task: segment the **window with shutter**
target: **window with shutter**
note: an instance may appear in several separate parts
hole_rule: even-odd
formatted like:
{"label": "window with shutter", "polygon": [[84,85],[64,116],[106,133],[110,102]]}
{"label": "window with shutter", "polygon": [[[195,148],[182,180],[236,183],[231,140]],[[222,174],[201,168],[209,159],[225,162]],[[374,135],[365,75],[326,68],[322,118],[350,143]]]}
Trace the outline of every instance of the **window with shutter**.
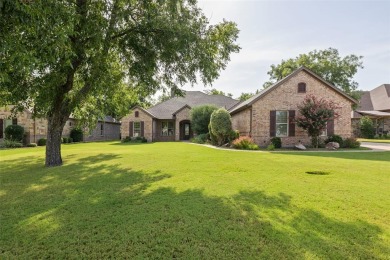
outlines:
{"label": "window with shutter", "polygon": [[301,83],[298,84],[298,93],[306,93],[306,83],[301,82]]}
{"label": "window with shutter", "polygon": [[270,135],[271,137],[275,137],[276,131],[276,111],[270,111]]}
{"label": "window with shutter", "polygon": [[288,130],[289,136],[295,136],[295,110],[289,110],[289,121]]}

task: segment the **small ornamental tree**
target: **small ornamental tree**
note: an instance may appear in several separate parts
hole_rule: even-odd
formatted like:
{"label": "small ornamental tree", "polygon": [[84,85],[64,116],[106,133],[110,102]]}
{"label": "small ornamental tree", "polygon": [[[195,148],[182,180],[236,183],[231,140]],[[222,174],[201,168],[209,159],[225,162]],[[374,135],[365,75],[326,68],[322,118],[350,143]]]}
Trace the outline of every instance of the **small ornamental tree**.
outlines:
{"label": "small ornamental tree", "polygon": [[20,142],[23,140],[24,130],[24,129],[22,126],[18,125],[10,125],[5,128],[5,138],[8,140]]}
{"label": "small ornamental tree", "polygon": [[360,120],[360,124],[361,136],[364,138],[374,138],[375,134],[375,130],[373,121],[372,120],[372,119],[367,116],[363,116]]}
{"label": "small ornamental tree", "polygon": [[339,115],[335,110],[339,108],[333,101],[324,99],[318,99],[312,95],[307,95],[302,103],[298,107],[299,114],[295,120],[297,124],[297,126],[302,128],[307,131],[308,135],[312,138],[312,143],[316,149],[319,145],[319,137],[324,130],[325,130],[327,126],[327,122],[332,119],[339,117]]}
{"label": "small ornamental tree", "polygon": [[208,126],[210,122],[210,118],[212,113],[219,108],[215,107],[217,106],[209,105],[204,105],[202,106],[198,106],[191,109],[190,114],[192,126],[193,131],[198,135],[203,134],[207,134],[209,130],[208,131]]}
{"label": "small ornamental tree", "polygon": [[214,135],[219,146],[223,145],[226,140],[228,139],[232,132],[232,126],[231,117],[229,113],[226,109],[222,108],[219,109],[214,111],[211,116],[210,121],[210,135]]}

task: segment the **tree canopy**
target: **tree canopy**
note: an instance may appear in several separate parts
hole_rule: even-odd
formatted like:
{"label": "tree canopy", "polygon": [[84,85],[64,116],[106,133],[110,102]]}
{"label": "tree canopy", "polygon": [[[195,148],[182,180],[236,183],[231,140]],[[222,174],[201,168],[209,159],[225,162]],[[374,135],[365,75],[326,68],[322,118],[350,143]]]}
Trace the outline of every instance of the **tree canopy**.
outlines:
{"label": "tree canopy", "polygon": [[346,93],[356,98],[355,92],[358,87],[358,83],[352,79],[359,68],[363,68],[362,61],[363,56],[358,56],[353,54],[341,57],[337,49],[333,48],[329,48],[324,50],[315,50],[305,54],[301,54],[294,58],[283,60],[279,65],[271,65],[271,70],[266,73],[270,76],[270,80],[264,83],[263,87],[266,88],[290,74],[298,68],[304,66],[308,68],[325,80],[342,90]]}
{"label": "tree canopy", "polygon": [[209,95],[222,95],[226,96],[231,97],[234,95],[230,93],[226,93],[220,90],[218,90],[214,88],[213,89],[207,90],[205,90],[205,93]]}
{"label": "tree canopy", "polygon": [[127,110],[131,102],[137,103],[140,97],[145,97],[162,88],[169,89],[178,89],[185,83],[195,84],[199,80],[206,86],[219,76],[220,70],[224,69],[232,52],[239,52],[239,47],[235,42],[238,36],[238,30],[235,23],[226,21],[211,26],[194,0],[143,1],[123,0],[49,0],[17,1],[5,0],[0,7],[0,104],[13,104],[19,109],[30,107],[36,116],[48,118],[48,131],[46,153],[46,165],[53,166],[62,164],[60,145],[61,132],[66,121],[71,113],[79,114],[81,118],[104,113],[108,109],[116,106],[120,110]]}

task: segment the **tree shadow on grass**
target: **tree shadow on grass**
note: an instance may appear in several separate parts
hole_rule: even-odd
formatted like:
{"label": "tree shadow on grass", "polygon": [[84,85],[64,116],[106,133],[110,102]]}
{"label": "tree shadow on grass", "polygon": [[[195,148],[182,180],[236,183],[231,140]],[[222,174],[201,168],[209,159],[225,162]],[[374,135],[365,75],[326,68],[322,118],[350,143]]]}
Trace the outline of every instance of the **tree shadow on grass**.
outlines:
{"label": "tree shadow on grass", "polygon": [[[380,237],[382,231],[378,227],[363,221],[344,222],[333,219],[311,209],[299,208],[291,203],[291,196],[287,194],[269,195],[261,191],[244,191],[230,198],[205,196],[202,190],[196,189],[177,192],[172,188],[164,187],[157,188],[159,182],[172,176],[164,171],[145,172],[124,168],[114,162],[118,155],[108,154],[87,157],[61,167],[47,169],[40,166],[42,171],[35,172],[18,170],[18,175],[13,172],[6,172],[5,182],[1,184],[1,199],[0,257],[10,258],[183,258],[251,259],[256,258],[289,259],[299,259],[311,257],[348,259],[381,257],[377,252],[389,253]],[[41,162],[31,160],[26,169],[36,169]],[[6,160],[5,166],[14,163]]]}
{"label": "tree shadow on grass", "polygon": [[333,158],[346,159],[355,160],[378,161],[382,161],[389,162],[390,164],[390,152],[370,152],[372,151],[366,152],[365,151],[359,152],[344,152],[341,151],[337,152],[293,152],[283,153],[273,152],[273,154],[290,155],[305,156],[310,157]]}

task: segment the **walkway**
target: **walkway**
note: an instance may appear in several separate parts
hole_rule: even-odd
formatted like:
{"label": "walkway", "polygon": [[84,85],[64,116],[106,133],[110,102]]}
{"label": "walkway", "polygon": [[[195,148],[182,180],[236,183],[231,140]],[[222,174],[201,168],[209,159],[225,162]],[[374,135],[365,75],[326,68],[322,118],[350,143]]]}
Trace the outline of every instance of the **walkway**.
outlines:
{"label": "walkway", "polygon": [[361,142],[361,146],[364,147],[366,147],[375,150],[386,151],[390,151],[390,143],[381,143],[365,142]]}

